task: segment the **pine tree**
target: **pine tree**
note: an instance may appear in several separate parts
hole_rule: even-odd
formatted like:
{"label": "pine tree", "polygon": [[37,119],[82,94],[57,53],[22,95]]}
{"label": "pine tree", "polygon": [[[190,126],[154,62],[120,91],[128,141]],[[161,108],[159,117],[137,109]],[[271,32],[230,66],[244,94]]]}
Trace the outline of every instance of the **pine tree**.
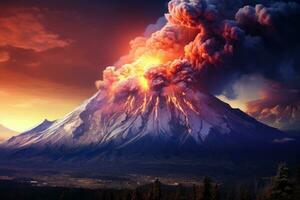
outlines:
{"label": "pine tree", "polygon": [[138,190],[136,189],[132,192],[131,196],[131,200],[142,200],[142,198]]}
{"label": "pine tree", "polygon": [[65,191],[63,190],[59,197],[59,200],[61,200],[65,199]]}
{"label": "pine tree", "polygon": [[239,198],[237,199],[242,200],[251,200],[252,198],[251,194],[249,190],[250,189],[244,188],[246,187],[241,187],[240,190],[239,194]]}
{"label": "pine tree", "polygon": [[197,185],[193,184],[192,190],[193,194],[191,195],[193,195],[192,199],[195,200],[199,200],[199,187]]}
{"label": "pine tree", "polygon": [[128,191],[125,191],[124,194],[124,198],[122,199],[127,200],[132,200],[131,195],[132,194]]}
{"label": "pine tree", "polygon": [[212,185],[211,180],[207,177],[205,177],[203,181],[203,188],[201,198],[201,200],[212,200]]}
{"label": "pine tree", "polygon": [[262,192],[257,194],[256,200],[269,200],[270,198],[268,196],[267,192],[265,191]]}
{"label": "pine tree", "polygon": [[161,184],[159,180],[160,179],[156,179],[154,183],[153,184],[152,188],[149,194],[148,195],[147,200],[160,200],[161,198]]}
{"label": "pine tree", "polygon": [[230,190],[227,194],[226,198],[224,199],[229,200],[235,200],[236,199],[235,190]]}
{"label": "pine tree", "polygon": [[154,197],[153,200],[160,200],[161,198],[161,184],[159,180],[160,179],[156,179],[154,183],[154,189],[153,187],[154,192],[152,193],[154,193]]}
{"label": "pine tree", "polygon": [[300,182],[300,166],[297,167],[296,176],[296,183],[299,184]]}
{"label": "pine tree", "polygon": [[273,178],[270,191],[270,200],[288,200],[292,199],[292,185],[289,178],[289,170],[285,163],[283,163],[278,166],[277,175]]}
{"label": "pine tree", "polygon": [[181,184],[180,183],[176,189],[175,199],[173,200],[179,200],[183,199],[182,195],[183,197],[183,188]]}
{"label": "pine tree", "polygon": [[212,196],[211,200],[220,200],[220,192],[219,185],[217,184],[215,184],[213,188],[212,195]]}

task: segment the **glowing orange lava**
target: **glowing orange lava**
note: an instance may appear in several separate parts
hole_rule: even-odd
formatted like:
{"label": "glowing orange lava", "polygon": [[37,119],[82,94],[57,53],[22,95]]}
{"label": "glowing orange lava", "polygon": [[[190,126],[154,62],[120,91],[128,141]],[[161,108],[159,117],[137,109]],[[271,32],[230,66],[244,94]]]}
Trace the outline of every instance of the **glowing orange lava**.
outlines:
{"label": "glowing orange lava", "polygon": [[155,56],[143,55],[130,64],[125,64],[120,70],[119,76],[118,77],[119,81],[122,81],[127,80],[131,78],[137,78],[137,79],[142,90],[147,91],[149,88],[148,81],[145,76],[145,73],[150,69],[153,67],[160,65],[162,62],[160,58]]}

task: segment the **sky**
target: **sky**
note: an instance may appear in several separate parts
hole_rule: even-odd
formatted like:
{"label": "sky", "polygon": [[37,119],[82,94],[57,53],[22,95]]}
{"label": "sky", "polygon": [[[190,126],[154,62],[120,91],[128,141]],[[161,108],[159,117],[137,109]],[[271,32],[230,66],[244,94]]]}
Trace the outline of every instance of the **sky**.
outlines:
{"label": "sky", "polygon": [[[259,120],[272,126],[284,129],[295,128],[300,129],[300,73],[299,68],[300,58],[299,29],[295,26],[300,18],[300,6],[294,2],[280,3],[276,1],[257,0],[253,1],[243,0],[231,0],[209,1],[206,7],[194,9],[197,5],[186,0],[184,6],[180,0],[176,1],[170,10],[169,19],[174,24],[179,23],[176,28],[165,29],[158,25],[167,20],[157,21],[161,17],[168,12],[168,0],[153,0],[149,1],[131,0],[63,0],[42,1],[34,0],[0,0],[0,124],[19,132],[26,130],[46,119],[51,120],[59,119],[71,111],[96,92],[95,81],[102,79],[102,72],[107,66],[114,65],[122,56],[135,51],[131,49],[129,44],[131,40],[148,32],[152,29],[161,29],[161,35],[147,36],[151,46],[151,41],[157,42],[173,47],[176,41],[170,44],[173,36],[196,24],[201,25],[203,19],[221,25],[214,27],[213,23],[207,23],[213,27],[196,38],[190,45],[184,44],[191,50],[184,55],[196,63],[203,55],[215,62],[214,52],[220,55],[219,49],[222,45],[223,40],[236,41],[231,44],[224,44],[224,48],[231,57],[221,68],[209,71],[208,76],[202,80],[207,86],[208,91],[235,108],[239,108]],[[201,20],[194,21],[194,15],[199,15]],[[224,29],[210,33],[216,27]],[[180,40],[178,46],[183,47]],[[238,46],[237,51],[232,46]]]}
{"label": "sky", "polygon": [[54,120],[62,117],[96,92],[95,81],[100,78],[103,69],[117,61],[119,57],[127,52],[129,48],[129,40],[143,33],[148,24],[155,23],[158,17],[162,16],[166,9],[166,1],[141,1],[133,0],[124,2],[120,0],[88,1],[36,1],[32,0],[20,1],[11,0],[7,1],[1,0],[0,5],[0,114],[0,124],[17,131],[23,131],[37,124],[45,119]]}

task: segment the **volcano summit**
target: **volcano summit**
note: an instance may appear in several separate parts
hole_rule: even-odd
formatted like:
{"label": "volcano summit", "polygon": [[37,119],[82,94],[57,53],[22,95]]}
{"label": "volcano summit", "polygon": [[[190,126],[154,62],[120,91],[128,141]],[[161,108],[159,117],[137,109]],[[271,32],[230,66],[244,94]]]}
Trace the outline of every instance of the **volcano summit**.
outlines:
{"label": "volcano summit", "polygon": [[[289,53],[294,47],[293,38],[297,38],[299,13],[300,8],[297,3],[276,3],[265,6],[260,4],[252,6],[248,5],[229,12],[225,11],[223,5],[206,0],[173,0],[168,3],[169,12],[165,15],[164,20],[159,20],[155,27],[159,28],[131,42],[132,48],[128,55],[124,56],[113,66],[108,67],[104,70],[102,80],[95,82],[99,91],[82,105],[63,119],[52,122],[46,121],[34,129],[6,141],[2,146],[10,151],[10,156],[20,158],[35,158],[46,157],[56,160],[112,160],[119,159],[134,160],[175,158],[194,159],[201,158],[205,152],[246,151],[263,151],[294,141],[282,132],[259,122],[237,109],[233,109],[227,104],[221,101],[214,96],[224,92],[233,77],[239,77],[246,74],[254,74],[263,72],[269,64],[275,65],[276,61],[268,63],[263,55],[278,55],[289,44]],[[291,27],[288,38],[279,26],[283,21],[286,26]],[[270,82],[275,81],[277,77],[269,75]],[[278,87],[286,87],[280,83]]]}
{"label": "volcano summit", "polygon": [[274,145],[276,141],[284,138],[284,133],[260,123],[237,109],[233,109],[227,104],[208,94],[197,91],[189,90],[179,93],[171,92],[164,95],[160,95],[148,93],[140,94],[134,94],[121,98],[116,99],[112,103],[105,93],[99,92],[93,97],[63,119],[53,122],[45,122],[34,129],[12,138],[5,143],[6,148],[18,149],[18,154],[24,152],[31,156],[40,156],[42,151],[65,159],[84,156],[86,160],[94,158],[101,159],[125,158],[170,157],[192,157],[196,158],[202,154],[201,150],[209,147],[215,150],[221,148],[250,148]]}

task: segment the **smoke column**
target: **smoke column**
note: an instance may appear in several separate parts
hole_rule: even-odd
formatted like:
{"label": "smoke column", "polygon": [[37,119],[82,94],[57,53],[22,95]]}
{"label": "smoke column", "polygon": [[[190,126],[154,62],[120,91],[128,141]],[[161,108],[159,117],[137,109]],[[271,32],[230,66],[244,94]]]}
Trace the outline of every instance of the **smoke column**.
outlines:
{"label": "smoke column", "polygon": [[300,120],[300,75],[299,71],[300,57],[300,42],[299,38],[300,29],[298,25],[300,18],[300,5],[296,2],[260,1],[251,2],[241,1],[185,0],[171,0],[168,4],[168,12],[153,25],[148,27],[144,36],[138,37],[131,41],[131,49],[128,55],[124,56],[113,66],[109,66],[104,70],[102,79],[96,82],[97,88],[101,91],[105,91],[112,101],[131,95],[164,97],[172,93],[180,94],[192,90],[200,90],[215,95],[223,94],[230,98],[236,98],[232,85],[240,80],[242,76],[260,75],[268,86],[261,89],[262,96],[260,100],[248,103],[248,113],[260,120],[280,128],[284,126],[298,128]]}

